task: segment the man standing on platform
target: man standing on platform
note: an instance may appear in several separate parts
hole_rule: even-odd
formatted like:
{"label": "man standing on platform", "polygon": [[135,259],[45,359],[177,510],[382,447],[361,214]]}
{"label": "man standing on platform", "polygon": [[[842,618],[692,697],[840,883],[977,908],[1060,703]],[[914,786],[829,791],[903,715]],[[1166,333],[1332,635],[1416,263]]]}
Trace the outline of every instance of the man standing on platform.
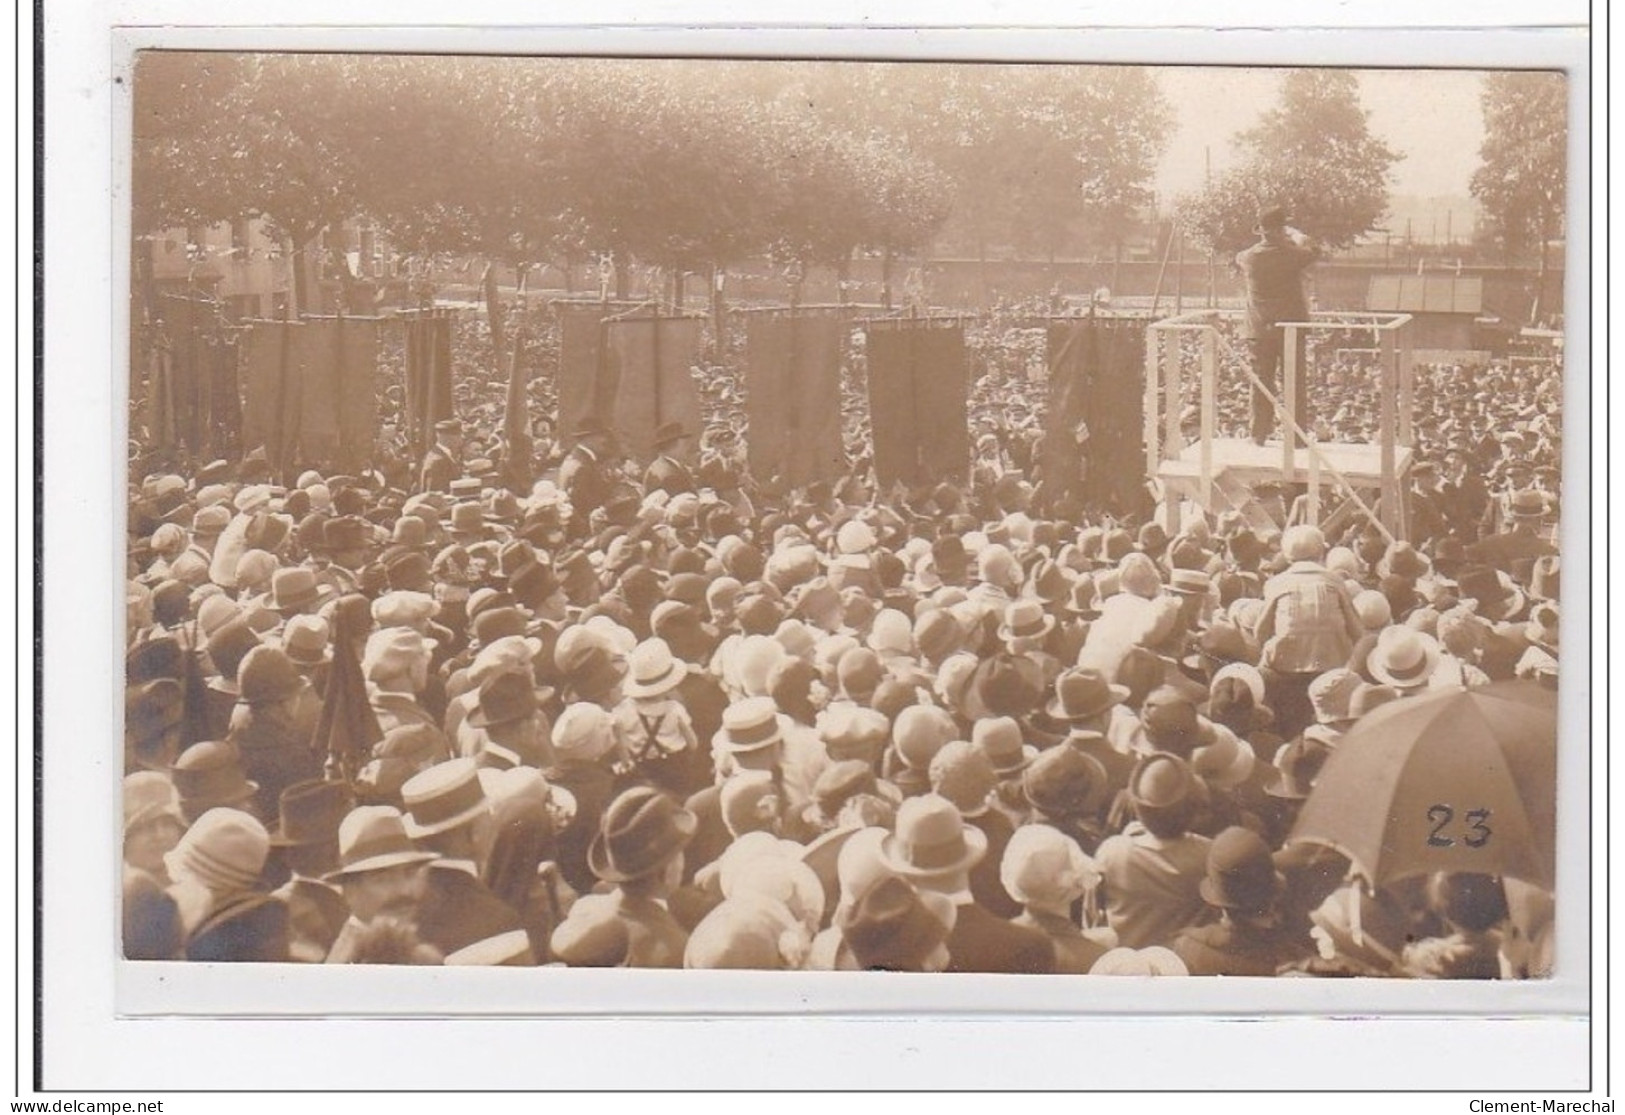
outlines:
{"label": "man standing on platform", "polygon": [[[1284,333],[1278,323],[1309,320],[1303,288],[1303,275],[1322,255],[1303,233],[1288,226],[1284,208],[1272,207],[1260,213],[1258,228],[1259,242],[1236,256],[1236,265],[1244,277],[1247,294],[1245,334],[1249,341],[1254,372],[1260,381],[1277,392],[1284,406]],[[1262,446],[1277,422],[1273,405],[1254,384],[1251,395],[1251,437],[1256,445]],[[1295,404],[1293,417],[1300,429],[1307,429],[1307,379],[1303,336],[1299,334],[1296,344]]]}
{"label": "man standing on platform", "polygon": [[438,421],[435,425],[435,443],[423,458],[419,474],[419,491],[434,491],[449,493],[451,483],[462,475],[463,430],[460,421],[454,417]]}

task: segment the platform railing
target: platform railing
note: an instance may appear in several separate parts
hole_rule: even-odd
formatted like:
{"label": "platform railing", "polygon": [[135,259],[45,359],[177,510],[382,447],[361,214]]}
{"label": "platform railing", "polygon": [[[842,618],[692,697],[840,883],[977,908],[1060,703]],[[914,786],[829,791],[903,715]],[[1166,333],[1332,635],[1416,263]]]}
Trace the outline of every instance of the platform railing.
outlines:
{"label": "platform railing", "polygon": [[[1145,436],[1148,476],[1156,477],[1162,462],[1179,457],[1185,449],[1182,426],[1183,394],[1180,336],[1192,332],[1201,334],[1198,465],[1198,491],[1202,504],[1210,506],[1214,479],[1212,443],[1215,435],[1218,361],[1221,344],[1276,411],[1282,443],[1282,479],[1296,475],[1296,447],[1301,444],[1306,451],[1309,521],[1319,522],[1321,471],[1328,473],[1353,504],[1391,542],[1400,523],[1400,491],[1396,472],[1398,447],[1414,448],[1412,413],[1414,366],[1408,314],[1355,311],[1316,311],[1309,320],[1279,323],[1284,332],[1282,398],[1257,377],[1248,354],[1237,354],[1219,333],[1218,322],[1239,316],[1236,311],[1204,309],[1154,322],[1147,329],[1145,375]],[[1381,507],[1380,517],[1322,451],[1312,433],[1296,423],[1298,339],[1305,332],[1344,332],[1350,330],[1370,330],[1379,352]]]}

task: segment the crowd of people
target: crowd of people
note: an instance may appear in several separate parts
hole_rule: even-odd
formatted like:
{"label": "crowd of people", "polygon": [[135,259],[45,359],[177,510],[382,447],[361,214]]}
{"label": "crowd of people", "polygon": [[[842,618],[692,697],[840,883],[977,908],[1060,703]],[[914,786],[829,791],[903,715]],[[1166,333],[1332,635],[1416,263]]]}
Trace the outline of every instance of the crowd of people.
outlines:
{"label": "crowd of people", "polygon": [[[1473,874],[1421,875],[1373,890],[1335,849],[1287,839],[1338,741],[1379,705],[1514,678],[1557,684],[1561,367],[1420,368],[1409,543],[1358,520],[1336,538],[1307,523],[1260,533],[1238,515],[1189,513],[1177,534],[1151,521],[1084,511],[1062,515],[1034,500],[1045,384],[1021,372],[986,376],[971,392],[976,459],[967,479],[880,491],[866,469],[860,382],[845,392],[852,469],[843,477],[790,492],[756,484],[744,461],[743,387],[724,369],[704,373],[705,429],[662,428],[656,460],[627,461],[599,423],[559,432],[540,424],[523,485],[504,456],[499,383],[460,370],[459,410],[420,457],[388,439],[372,467],[344,475],[308,467],[277,476],[262,455],[165,467],[134,446],[129,492],[123,879],[124,954],[128,959],[1056,973],[1514,978],[1550,973],[1552,896],[1523,881]],[[1370,395],[1352,363],[1323,368],[1314,414],[1330,435],[1361,441],[1374,433]],[[1247,390],[1226,390],[1225,413],[1246,424]]]}

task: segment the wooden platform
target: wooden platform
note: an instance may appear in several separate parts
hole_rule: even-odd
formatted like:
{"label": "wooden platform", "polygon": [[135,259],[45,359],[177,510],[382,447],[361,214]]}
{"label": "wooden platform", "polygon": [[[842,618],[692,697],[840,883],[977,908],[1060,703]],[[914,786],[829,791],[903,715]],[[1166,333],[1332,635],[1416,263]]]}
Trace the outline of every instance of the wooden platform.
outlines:
{"label": "wooden platform", "polygon": [[[1211,469],[1215,482],[1224,477],[1250,487],[1269,482],[1307,483],[1309,470],[1308,449],[1300,448],[1294,451],[1294,469],[1291,476],[1283,476],[1283,453],[1280,441],[1270,441],[1260,448],[1249,439],[1215,438],[1212,443]],[[1318,445],[1323,456],[1322,483],[1329,484],[1336,482],[1324,465],[1328,463],[1356,488],[1380,488],[1382,481],[1381,450],[1378,444],[1323,442]],[[1161,462],[1157,475],[1164,481],[1198,482],[1201,470],[1200,445],[1192,444],[1184,449],[1178,457]],[[1395,476],[1401,478],[1406,475],[1413,457],[1413,449],[1397,445],[1395,452]]]}

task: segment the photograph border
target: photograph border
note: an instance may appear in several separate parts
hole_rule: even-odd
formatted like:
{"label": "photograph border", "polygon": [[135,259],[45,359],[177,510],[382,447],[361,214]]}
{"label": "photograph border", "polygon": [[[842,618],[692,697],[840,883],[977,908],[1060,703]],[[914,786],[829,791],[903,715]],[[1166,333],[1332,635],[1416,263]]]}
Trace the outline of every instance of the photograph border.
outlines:
{"label": "photograph border", "polygon": [[[1559,973],[1552,980],[1473,984],[1302,980],[1162,981],[1168,986],[1101,988],[1090,980],[1088,1005],[1078,1005],[1075,985],[1033,977],[959,976],[951,980],[893,975],[711,972],[695,992],[693,973],[544,971],[259,970],[217,965],[152,965],[113,960],[113,1010],[118,1015],[298,1017],[487,1015],[661,1017],[818,1014],[843,1017],[932,1016],[943,1026],[964,1023],[967,1016],[1207,1016],[1208,1023],[1236,1017],[1381,1015],[1428,1026],[1444,1015],[1520,1015],[1572,1020],[1588,1015],[1593,974],[1592,895],[1559,882]],[[1590,615],[1590,520],[1572,510],[1590,501],[1590,351],[1591,238],[1588,160],[1591,77],[1586,38],[1555,31],[1243,32],[1218,37],[1201,31],[882,31],[782,29],[598,28],[503,29],[126,27],[113,29],[112,206],[124,219],[110,226],[108,273],[80,290],[85,303],[104,293],[110,315],[107,354],[84,365],[117,367],[126,305],[119,292],[128,269],[129,62],[133,51],[147,45],[243,49],[330,49],[365,39],[365,49],[491,53],[571,53],[664,56],[917,58],[1156,63],[1177,42],[1182,64],[1284,64],[1350,65],[1349,54],[1375,69],[1434,63],[1449,55],[1460,68],[1499,68],[1517,57],[1526,68],[1564,68],[1571,78],[1567,365],[1589,371],[1565,380],[1564,551],[1570,570],[1571,615]],[[1591,866],[1591,804],[1574,787],[1597,789],[1571,747],[1561,755],[1560,870],[1567,881]],[[79,864],[109,899],[79,925],[106,933],[91,955],[107,955],[115,941],[113,863],[95,864],[115,842],[111,807],[106,817],[76,818],[91,847],[72,846],[51,864]],[[107,599],[87,613],[114,617],[124,589],[116,531],[122,526],[123,464],[115,451],[111,473],[90,477],[89,489],[106,488],[111,549],[100,554]],[[118,780],[108,756],[57,757],[51,716],[45,732],[52,771],[103,770],[93,784],[112,788]],[[113,376],[111,401],[91,381],[77,387],[104,415],[114,448],[123,446],[121,377]],[[1566,678],[1590,676],[1590,630],[1571,620],[1563,637]],[[1573,736],[1577,716],[1589,730],[1588,686],[1571,682],[1561,693],[1563,736]],[[117,646],[109,639],[106,695],[99,708],[112,726],[119,718]],[[91,934],[41,935],[47,967],[58,965]],[[45,781],[45,817],[61,816],[62,773]],[[47,712],[61,690],[47,670]],[[94,539],[80,565],[94,570],[98,555]],[[1571,967],[1577,948],[1586,952],[1583,972]],[[72,719],[85,727],[95,724],[82,707]]]}

